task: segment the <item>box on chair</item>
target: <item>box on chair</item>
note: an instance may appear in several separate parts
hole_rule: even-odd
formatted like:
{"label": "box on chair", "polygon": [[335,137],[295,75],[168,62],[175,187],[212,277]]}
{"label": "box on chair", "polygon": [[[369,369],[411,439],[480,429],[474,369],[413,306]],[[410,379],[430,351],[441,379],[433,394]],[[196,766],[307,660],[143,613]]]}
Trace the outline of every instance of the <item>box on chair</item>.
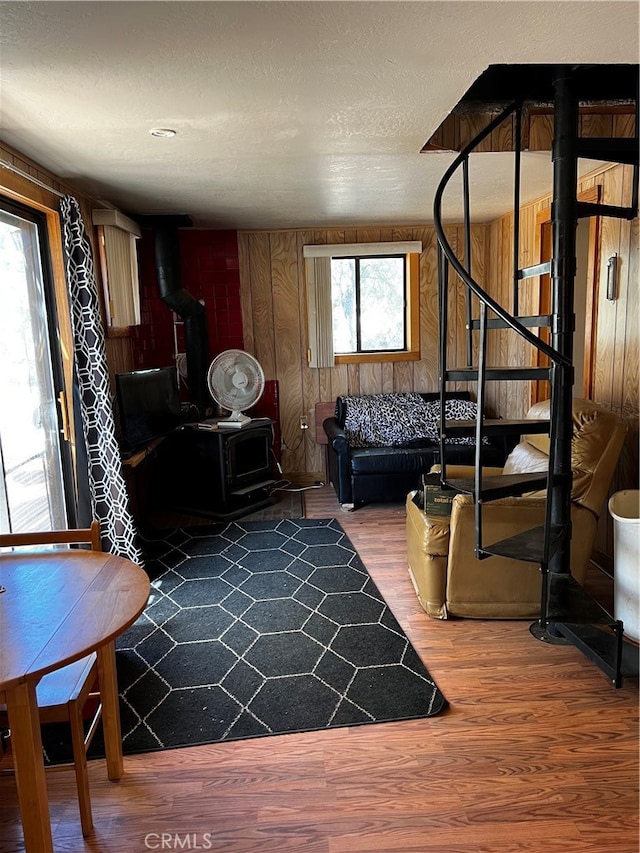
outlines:
{"label": "box on chair", "polygon": [[448,516],[451,512],[451,503],[455,495],[462,493],[460,490],[453,488],[442,488],[439,474],[424,474],[422,478],[423,504],[424,514],[434,516]]}

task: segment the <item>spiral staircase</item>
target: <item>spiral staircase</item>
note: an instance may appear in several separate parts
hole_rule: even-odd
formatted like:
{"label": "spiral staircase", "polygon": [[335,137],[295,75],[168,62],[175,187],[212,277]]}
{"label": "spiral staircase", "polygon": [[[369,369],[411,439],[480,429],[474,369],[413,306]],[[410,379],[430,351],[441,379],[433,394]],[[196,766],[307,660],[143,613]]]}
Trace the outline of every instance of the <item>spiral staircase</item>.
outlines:
{"label": "spiral staircase", "polygon": [[[571,523],[570,519],[573,371],[574,283],[576,264],[576,227],[580,218],[595,216],[634,219],[638,212],[638,66],[536,66],[528,84],[505,75],[504,90],[513,99],[458,155],[445,174],[435,194],[434,221],[438,245],[439,341],[439,370],[442,400],[451,383],[470,382],[476,383],[478,420],[465,422],[446,421],[441,405],[441,485],[474,495],[476,530],[476,555],[479,560],[498,555],[538,564],[541,571],[540,619],[531,626],[532,635],[547,643],[572,644],[594,662],[618,688],[626,675],[637,674],[637,649],[624,641],[622,624],[591,599],[570,574]],[[513,284],[511,306],[499,305],[475,277],[471,262],[469,155],[507,119],[514,128]],[[520,269],[519,225],[523,112],[532,101],[552,103],[554,120],[553,145],[552,256],[550,262]],[[516,432],[549,434],[550,462],[547,473],[493,477],[483,476],[480,453],[484,436]],[[544,525],[488,546],[483,540],[483,505],[489,501],[545,488],[547,497]],[[487,382],[527,382],[548,381],[551,415],[549,420],[490,420],[483,417]],[[576,196],[579,157],[633,166],[632,197],[627,207],[579,202]],[[579,134],[579,110],[586,102],[615,103],[630,96],[635,105],[635,133],[633,138],[581,138]],[[517,335],[545,356],[546,366],[487,365],[487,339],[496,329]],[[452,269],[466,286],[466,364],[448,364],[448,292],[452,284]],[[452,179],[461,172],[464,212],[464,253],[460,258],[447,239],[442,216],[443,196]],[[476,456],[475,477],[463,479],[447,477],[445,438],[475,435]],[[551,276],[552,306],[548,315],[524,316],[519,311],[521,285],[529,278],[546,274]]]}

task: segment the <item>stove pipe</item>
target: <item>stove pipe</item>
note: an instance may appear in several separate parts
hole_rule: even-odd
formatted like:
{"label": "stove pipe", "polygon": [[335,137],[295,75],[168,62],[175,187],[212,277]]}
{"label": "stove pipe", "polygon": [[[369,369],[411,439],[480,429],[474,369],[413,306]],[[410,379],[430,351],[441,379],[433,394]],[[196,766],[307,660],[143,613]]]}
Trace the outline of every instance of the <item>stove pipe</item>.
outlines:
{"label": "stove pipe", "polygon": [[211,398],[208,391],[207,376],[209,361],[208,337],[205,306],[181,286],[178,224],[192,224],[188,217],[155,216],[147,218],[153,221],[154,251],[158,285],[160,297],[166,305],[183,319],[184,325],[187,377],[190,402],[197,407],[201,416],[205,414],[205,410],[211,406]]}

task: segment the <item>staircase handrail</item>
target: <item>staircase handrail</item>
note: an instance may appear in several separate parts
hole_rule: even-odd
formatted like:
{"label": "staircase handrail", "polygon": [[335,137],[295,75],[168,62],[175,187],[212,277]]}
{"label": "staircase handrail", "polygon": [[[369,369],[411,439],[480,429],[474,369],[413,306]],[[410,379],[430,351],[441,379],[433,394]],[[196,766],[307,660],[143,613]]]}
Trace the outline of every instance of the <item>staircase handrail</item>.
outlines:
{"label": "staircase handrail", "polygon": [[498,126],[521,105],[522,100],[516,100],[507,107],[464,147],[447,169],[436,190],[434,200],[434,225],[439,243],[448,260],[464,283],[478,298],[482,302],[512,329],[529,343],[549,357],[555,363],[571,367],[572,360],[560,353],[521,324],[487,293],[463,267],[447,239],[442,222],[442,197],[450,179],[470,153]]}

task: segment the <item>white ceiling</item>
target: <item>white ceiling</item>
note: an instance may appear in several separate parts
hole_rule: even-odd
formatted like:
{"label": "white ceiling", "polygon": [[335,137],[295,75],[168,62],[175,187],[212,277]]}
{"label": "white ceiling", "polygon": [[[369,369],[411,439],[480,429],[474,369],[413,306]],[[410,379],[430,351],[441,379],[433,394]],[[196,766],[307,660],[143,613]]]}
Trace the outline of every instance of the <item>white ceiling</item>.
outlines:
{"label": "white ceiling", "polygon": [[[129,213],[187,213],[197,226],[220,228],[281,228],[424,223],[431,220],[434,189],[452,157],[446,153],[419,153],[422,146],[487,66],[498,63],[638,63],[638,2],[551,0],[484,2],[378,0],[374,2],[159,2],[0,2],[0,136],[4,141],[93,196],[106,199]],[[480,153],[471,160],[473,218],[486,219],[502,214],[511,204],[510,170],[498,179],[496,169],[509,155]],[[525,199],[542,195],[550,188],[550,155],[526,154],[523,168]],[[153,127],[172,127],[178,134],[172,139],[154,139],[148,132]],[[460,218],[458,201],[444,204],[448,218]]]}

